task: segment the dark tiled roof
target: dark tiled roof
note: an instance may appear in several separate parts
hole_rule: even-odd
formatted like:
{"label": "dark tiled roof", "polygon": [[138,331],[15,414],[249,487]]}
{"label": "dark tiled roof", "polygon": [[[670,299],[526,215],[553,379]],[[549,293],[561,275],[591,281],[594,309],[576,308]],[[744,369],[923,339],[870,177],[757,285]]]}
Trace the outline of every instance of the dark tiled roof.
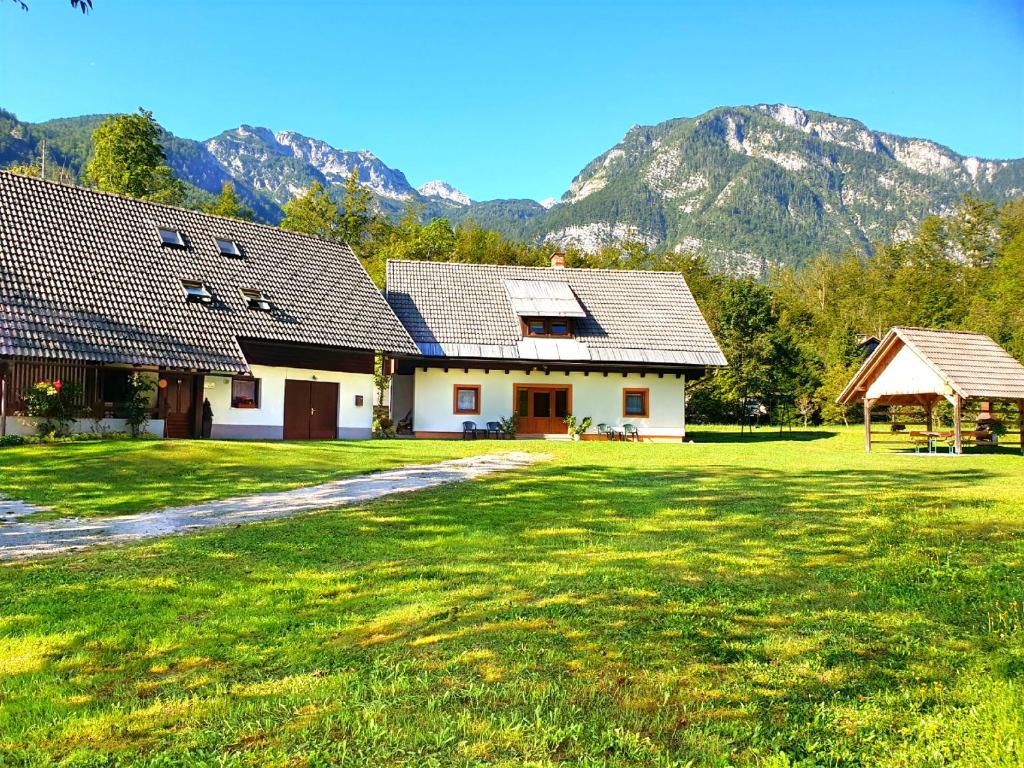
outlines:
{"label": "dark tiled roof", "polygon": [[[414,351],[411,340],[348,246],[253,223],[228,219],[0,172],[0,354],[232,371],[247,369],[237,338],[397,352]],[[206,284],[215,299],[210,306],[186,302],[181,280],[199,280]],[[271,313],[248,310],[242,288],[259,288],[276,305]],[[186,248],[162,246],[156,227],[179,230],[186,240]],[[244,258],[220,255],[214,237],[238,241]]]}
{"label": "dark tiled roof", "polygon": [[[592,269],[561,269],[431,262],[392,261],[387,264],[387,299],[420,349],[421,355],[489,359],[567,359],[599,362],[710,366],[726,365],[726,361],[681,274],[671,272],[627,271]],[[507,280],[559,281],[567,283],[587,315],[574,321],[575,340],[522,339],[520,325],[504,284]]]}

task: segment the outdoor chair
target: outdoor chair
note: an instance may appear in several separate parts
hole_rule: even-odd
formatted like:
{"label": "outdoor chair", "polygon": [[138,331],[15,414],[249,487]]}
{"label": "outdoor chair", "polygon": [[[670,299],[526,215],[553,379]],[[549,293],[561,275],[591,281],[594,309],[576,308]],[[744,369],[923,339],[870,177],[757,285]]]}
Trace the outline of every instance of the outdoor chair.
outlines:
{"label": "outdoor chair", "polygon": [[413,412],[411,409],[404,418],[398,421],[396,428],[396,434],[413,434],[413,419],[412,421]]}
{"label": "outdoor chair", "polygon": [[493,439],[502,439],[504,436],[499,423],[495,421],[491,421],[486,423],[485,435],[489,440],[493,435]]}
{"label": "outdoor chair", "polygon": [[605,423],[601,423],[596,426],[597,431],[599,435],[603,435],[606,440],[615,440],[616,436],[615,432]]}
{"label": "outdoor chair", "polygon": [[465,421],[462,423],[463,431],[462,439],[477,439],[478,433],[479,431],[474,421]]}
{"label": "outdoor chair", "polygon": [[637,428],[634,424],[630,423],[622,424],[623,436],[623,440],[634,440],[639,441],[639,436]]}

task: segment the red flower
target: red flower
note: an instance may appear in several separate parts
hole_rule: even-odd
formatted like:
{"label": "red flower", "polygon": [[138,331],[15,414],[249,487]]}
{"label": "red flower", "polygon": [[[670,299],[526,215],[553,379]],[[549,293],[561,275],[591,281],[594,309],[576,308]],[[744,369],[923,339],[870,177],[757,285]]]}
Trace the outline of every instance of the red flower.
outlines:
{"label": "red flower", "polygon": [[58,392],[60,392],[62,388],[62,384],[61,380],[54,380],[53,385],[54,389]]}

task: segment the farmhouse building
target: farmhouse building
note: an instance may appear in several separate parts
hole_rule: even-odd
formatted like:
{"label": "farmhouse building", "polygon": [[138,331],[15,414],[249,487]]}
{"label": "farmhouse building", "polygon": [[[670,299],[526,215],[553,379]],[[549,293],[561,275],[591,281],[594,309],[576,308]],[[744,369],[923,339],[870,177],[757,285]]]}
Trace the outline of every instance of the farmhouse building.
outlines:
{"label": "farmhouse building", "polygon": [[250,222],[229,219],[0,172],[0,427],[10,432],[32,432],[36,425],[19,415],[21,394],[39,380],[73,382],[81,386],[89,417],[78,428],[123,429],[119,403],[130,372],[138,371],[154,380],[150,431],[169,437],[199,436],[205,429],[213,438],[358,438],[371,436],[374,351],[410,355],[419,351],[347,246]]}
{"label": "farmhouse building", "polygon": [[516,415],[519,435],[557,437],[567,434],[566,416],[593,419],[587,437],[625,432],[644,440],[679,440],[686,435],[685,380],[727,363],[681,274],[670,272],[564,268],[564,258],[556,253],[550,268],[425,262],[392,261],[387,264],[387,300],[416,343],[416,353],[395,355],[392,385],[392,413],[399,421],[411,421],[414,434],[423,437],[461,436],[466,421],[480,427]]}

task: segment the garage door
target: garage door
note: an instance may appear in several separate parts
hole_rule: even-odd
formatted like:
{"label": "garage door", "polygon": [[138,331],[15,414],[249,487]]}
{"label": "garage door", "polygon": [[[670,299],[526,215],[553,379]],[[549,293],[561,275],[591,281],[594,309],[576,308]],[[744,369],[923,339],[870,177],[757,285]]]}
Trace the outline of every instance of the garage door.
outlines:
{"label": "garage door", "polygon": [[290,380],[286,380],[284,410],[284,438],[291,440],[314,439],[333,439],[337,438],[338,402],[339,390],[338,383]]}

